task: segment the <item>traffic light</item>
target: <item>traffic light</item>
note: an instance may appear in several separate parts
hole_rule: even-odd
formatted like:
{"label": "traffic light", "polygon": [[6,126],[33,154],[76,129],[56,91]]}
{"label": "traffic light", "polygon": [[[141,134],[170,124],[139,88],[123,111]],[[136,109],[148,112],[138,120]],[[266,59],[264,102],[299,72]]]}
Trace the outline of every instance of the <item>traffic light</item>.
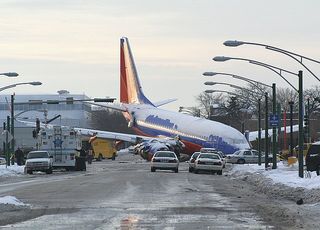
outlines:
{"label": "traffic light", "polygon": [[304,115],[304,124],[307,128],[309,125],[309,117],[306,115]]}

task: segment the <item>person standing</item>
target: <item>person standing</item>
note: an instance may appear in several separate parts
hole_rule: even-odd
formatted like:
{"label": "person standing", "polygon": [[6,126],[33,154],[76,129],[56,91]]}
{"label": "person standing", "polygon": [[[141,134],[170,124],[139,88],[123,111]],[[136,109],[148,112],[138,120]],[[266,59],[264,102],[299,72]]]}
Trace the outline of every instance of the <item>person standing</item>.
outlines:
{"label": "person standing", "polygon": [[19,146],[18,148],[15,152],[15,157],[18,165],[21,166],[22,164],[22,163],[24,156],[23,152],[20,148]]}

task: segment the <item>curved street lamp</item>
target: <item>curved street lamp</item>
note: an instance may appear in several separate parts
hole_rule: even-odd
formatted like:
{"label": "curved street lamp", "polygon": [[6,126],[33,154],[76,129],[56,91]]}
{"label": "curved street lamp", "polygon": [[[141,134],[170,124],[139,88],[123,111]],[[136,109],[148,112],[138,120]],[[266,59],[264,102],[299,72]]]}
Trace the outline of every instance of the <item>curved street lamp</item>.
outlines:
{"label": "curved street lamp", "polygon": [[281,53],[286,55],[290,57],[298,62],[314,77],[319,81],[320,81],[320,79],[303,63],[303,59],[314,62],[320,64],[320,61],[301,55],[293,52],[276,47],[260,43],[250,42],[241,41],[233,40],[228,40],[223,43],[226,46],[231,47],[235,47],[246,44],[249,45],[253,45],[265,47],[266,49]]}
{"label": "curved street lamp", "polygon": [[299,75],[295,73],[288,70],[283,69],[269,64],[254,60],[250,59],[235,57],[216,56],[216,57],[213,58],[213,60],[218,62],[222,62],[230,60],[237,60],[246,61],[252,64],[258,65],[269,69],[277,74],[284,80],[293,88],[298,92],[298,89],[291,84],[282,74],[282,72],[285,72],[294,75],[298,76]]}
{"label": "curved street lamp", "polygon": [[260,96],[262,95],[258,93],[252,90],[251,90],[244,88],[241,87],[233,84],[218,82],[217,82],[208,81],[203,84],[207,85],[211,85],[209,86],[216,85],[223,85],[230,86],[230,87],[246,91],[257,96],[261,95]]}
{"label": "curved street lamp", "polygon": [[0,88],[0,91],[7,90],[5,89],[13,88],[20,85],[31,85],[35,86],[42,85],[42,83],[38,81],[34,81],[36,82],[26,82],[13,84],[6,86]]}
{"label": "curved street lamp", "polygon": [[233,74],[221,72],[205,72],[204,71],[203,76],[211,76],[222,75],[231,76],[233,78],[246,81],[247,82],[252,85],[258,89],[262,91],[258,86],[258,85],[262,85],[266,87],[272,88],[272,86],[265,84],[261,82],[257,81],[241,76]]}
{"label": "curved street lamp", "polygon": [[4,73],[0,73],[0,75],[6,76],[9,77],[15,77],[19,76],[19,74],[15,72],[6,72]]}

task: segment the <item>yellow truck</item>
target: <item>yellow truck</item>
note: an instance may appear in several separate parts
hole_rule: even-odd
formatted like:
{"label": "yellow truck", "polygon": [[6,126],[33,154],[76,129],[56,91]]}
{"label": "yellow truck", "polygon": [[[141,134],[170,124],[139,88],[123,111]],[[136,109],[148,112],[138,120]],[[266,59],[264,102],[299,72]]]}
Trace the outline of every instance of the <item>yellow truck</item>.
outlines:
{"label": "yellow truck", "polygon": [[103,159],[110,159],[114,160],[116,156],[117,152],[115,141],[98,138],[95,138],[91,140],[90,143],[92,147],[94,155],[94,157],[97,161],[101,161]]}

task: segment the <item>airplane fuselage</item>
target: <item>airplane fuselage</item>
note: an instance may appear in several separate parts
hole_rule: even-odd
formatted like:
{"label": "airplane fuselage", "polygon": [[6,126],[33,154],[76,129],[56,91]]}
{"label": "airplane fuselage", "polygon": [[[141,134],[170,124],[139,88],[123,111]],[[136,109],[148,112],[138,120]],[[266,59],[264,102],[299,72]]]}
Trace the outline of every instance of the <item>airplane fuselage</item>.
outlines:
{"label": "airplane fuselage", "polygon": [[164,136],[171,137],[179,136],[181,141],[185,144],[186,147],[184,152],[190,154],[196,151],[203,147],[211,148],[215,148],[226,154],[231,154],[240,149],[250,148],[248,141],[245,138],[239,131],[231,127],[221,123],[189,115],[157,108],[151,105],[145,104],[132,104],[127,107],[130,119],[134,126],[132,126],[138,135],[154,137]]}

